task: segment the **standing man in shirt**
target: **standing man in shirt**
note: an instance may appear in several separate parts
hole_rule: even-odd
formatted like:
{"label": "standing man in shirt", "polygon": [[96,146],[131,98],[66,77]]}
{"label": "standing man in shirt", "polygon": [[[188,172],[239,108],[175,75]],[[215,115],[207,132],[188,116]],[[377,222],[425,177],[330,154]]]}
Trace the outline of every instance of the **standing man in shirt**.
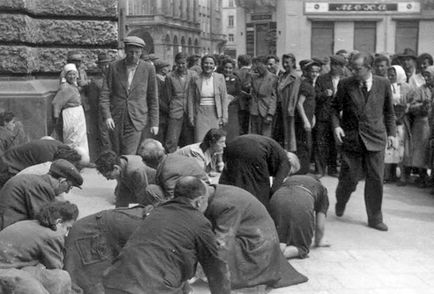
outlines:
{"label": "standing man in shirt", "polygon": [[[332,102],[333,113],[332,118],[335,135],[338,141],[342,146],[342,164],[336,194],[337,202],[335,208],[336,215],[339,217],[343,216],[346,205],[351,195],[355,191],[361,172],[365,171],[366,178],[365,183],[365,202],[368,218],[368,226],[381,231],[387,231],[388,227],[383,221],[382,210],[384,163],[384,156],[386,144],[391,147],[395,145],[396,126],[390,82],[386,79],[372,74],[374,60],[371,55],[364,53],[357,53],[352,57],[351,64],[354,76],[340,81],[336,95]],[[339,119],[342,110],[342,120]]]}
{"label": "standing man in shirt", "polygon": [[314,129],[315,139],[314,147],[315,161],[317,172],[321,177],[324,176],[327,168],[328,175],[333,176],[337,176],[337,150],[333,133],[333,129],[331,121],[331,116],[332,112],[331,103],[333,98],[336,94],[339,82],[343,75],[346,62],[345,58],[339,55],[330,56],[331,69],[329,73],[319,76],[316,82],[316,106],[315,110],[316,124]]}
{"label": "standing man in shirt", "polygon": [[100,104],[106,124],[111,133],[113,150],[120,155],[131,154],[136,154],[143,129],[150,124],[150,132],[155,135],[158,134],[159,116],[159,108],[157,92],[157,86],[155,69],[153,65],[140,59],[145,43],[142,39],[134,36],[129,36],[124,40],[126,58],[115,62],[110,65],[103,87],[100,98]]}
{"label": "standing man in shirt", "polygon": [[193,127],[189,122],[187,111],[187,94],[191,79],[198,75],[193,71],[187,69],[187,54],[180,52],[175,56],[176,70],[168,74],[165,82],[166,94],[168,101],[168,107],[169,118],[165,144],[166,150],[170,153],[176,151],[177,147],[182,147],[194,143],[194,131]]}

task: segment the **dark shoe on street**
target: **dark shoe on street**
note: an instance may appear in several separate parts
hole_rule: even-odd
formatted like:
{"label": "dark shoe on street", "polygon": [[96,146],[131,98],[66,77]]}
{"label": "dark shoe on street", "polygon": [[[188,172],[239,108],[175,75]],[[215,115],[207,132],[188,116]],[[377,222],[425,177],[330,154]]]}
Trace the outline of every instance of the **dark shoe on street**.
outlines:
{"label": "dark shoe on street", "polygon": [[368,226],[377,230],[382,231],[388,231],[388,226],[382,222],[379,223],[371,224],[368,225]]}
{"label": "dark shoe on street", "polygon": [[344,214],[345,209],[345,205],[341,205],[337,203],[336,202],[335,209],[335,213],[337,217],[342,217]]}

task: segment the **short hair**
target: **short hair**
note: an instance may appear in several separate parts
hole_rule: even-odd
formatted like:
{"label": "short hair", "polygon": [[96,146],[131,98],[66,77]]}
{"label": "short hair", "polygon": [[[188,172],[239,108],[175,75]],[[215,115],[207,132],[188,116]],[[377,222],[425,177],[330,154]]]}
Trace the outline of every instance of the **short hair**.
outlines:
{"label": "short hair", "polygon": [[336,55],[347,54],[348,54],[348,51],[344,49],[341,49],[337,51],[336,54]]}
{"label": "short hair", "polygon": [[105,174],[114,170],[116,165],[120,166],[120,157],[114,152],[110,150],[109,150],[102,152],[98,157],[95,162],[96,168],[101,174]]}
{"label": "short hair", "polygon": [[229,64],[230,62],[235,69],[235,64],[234,60],[230,58],[226,58],[224,61],[223,59],[222,66],[225,66],[228,62]]}
{"label": "short hair", "polygon": [[179,179],[177,181],[175,185],[174,192],[174,197],[177,198],[181,198],[179,197],[190,199],[192,200],[204,195],[206,195],[207,191],[207,190],[204,183],[198,178],[193,176],[187,176]]}
{"label": "short hair", "polygon": [[239,55],[237,59],[237,63],[238,62],[240,66],[248,66],[252,63],[252,59],[250,55],[244,54],[243,55]]}
{"label": "short hair", "polygon": [[374,65],[375,64],[382,62],[386,62],[388,67],[389,65],[390,67],[390,60],[387,56],[380,54],[379,55],[375,57],[374,61]]}
{"label": "short hair", "polygon": [[9,111],[5,111],[5,112],[0,113],[0,126],[5,126],[5,124],[10,122],[11,121],[15,118],[15,114],[14,113]]}
{"label": "short hair", "polygon": [[202,66],[207,58],[211,58],[214,62],[214,63],[217,67],[218,64],[217,63],[216,57],[212,55],[208,54],[209,55],[204,55],[201,59],[201,64]]}
{"label": "short hair", "polygon": [[266,57],[267,63],[269,59],[273,59],[277,62],[276,63],[280,62],[280,59],[275,55],[269,55]]}
{"label": "short hair", "polygon": [[256,56],[258,57],[254,57],[252,60],[252,64],[255,64],[260,63],[265,65],[267,61],[267,58],[264,56]]}
{"label": "short hair", "polygon": [[53,156],[53,161],[59,159],[64,159],[75,165],[82,159],[80,154],[74,149],[67,145],[59,145]]}
{"label": "short hair", "polygon": [[424,53],[420,54],[417,58],[417,63],[419,67],[422,64],[426,58],[427,60],[428,58],[430,65],[433,65],[434,61],[433,63],[433,58],[431,54],[427,53]]}
{"label": "short hair", "polygon": [[366,52],[358,52],[354,54],[353,54],[351,59],[351,63],[361,58],[362,60],[363,58],[363,65],[368,68],[372,69],[372,68],[374,64],[374,59],[372,55]]}
{"label": "short hair", "polygon": [[226,131],[222,129],[212,128],[206,133],[201,143],[200,144],[200,148],[204,151],[208,149],[211,145],[216,143],[219,139],[226,136],[227,135]]}
{"label": "short hair", "polygon": [[186,59],[187,61],[187,57],[188,57],[186,53],[182,52],[180,52],[176,54],[175,57],[175,62],[176,62],[182,59]]}
{"label": "short hair", "polygon": [[75,221],[78,217],[79,211],[77,205],[73,204],[68,201],[54,201],[47,204],[40,209],[35,218],[39,223],[40,225],[51,229],[55,232],[57,228],[56,225],[56,219],[61,219],[62,222],[71,221]]}
{"label": "short hair", "polygon": [[154,139],[145,139],[140,145],[138,151],[138,155],[140,155],[145,163],[149,166],[152,167],[157,167],[161,160],[164,156],[166,153],[164,149],[164,148],[160,142]]}
{"label": "short hair", "polygon": [[200,56],[198,55],[192,55],[187,58],[187,67],[189,67],[189,68],[195,65],[195,64],[200,58]]}
{"label": "short hair", "polygon": [[287,54],[283,54],[282,57],[282,62],[285,59],[292,59],[293,63],[296,64],[296,59],[294,54],[290,53],[285,53]]}

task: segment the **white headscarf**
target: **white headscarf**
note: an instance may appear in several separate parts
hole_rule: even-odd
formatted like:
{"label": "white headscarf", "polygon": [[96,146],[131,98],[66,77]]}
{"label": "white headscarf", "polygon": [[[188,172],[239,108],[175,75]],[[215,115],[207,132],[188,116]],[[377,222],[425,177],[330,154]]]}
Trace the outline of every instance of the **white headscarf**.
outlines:
{"label": "white headscarf", "polygon": [[396,76],[396,80],[395,82],[391,84],[392,95],[393,99],[393,104],[395,105],[400,103],[401,99],[400,86],[401,84],[406,83],[407,78],[404,70],[401,66],[397,65],[393,65],[392,68],[394,69]]}
{"label": "white headscarf", "polygon": [[65,74],[69,72],[70,71],[74,71],[78,73],[78,71],[75,64],[72,63],[68,63],[70,64],[66,64],[64,67],[64,70]]}
{"label": "white headscarf", "polygon": [[396,77],[396,83],[401,84],[406,82],[407,78],[407,77],[404,70],[401,66],[397,65],[396,65],[391,66],[395,69]]}

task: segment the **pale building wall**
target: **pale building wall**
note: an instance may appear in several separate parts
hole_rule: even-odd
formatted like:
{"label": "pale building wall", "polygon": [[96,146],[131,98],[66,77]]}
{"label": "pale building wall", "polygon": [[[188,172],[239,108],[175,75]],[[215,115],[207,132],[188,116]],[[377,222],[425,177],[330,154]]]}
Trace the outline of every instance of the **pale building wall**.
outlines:
{"label": "pale building wall", "polygon": [[342,21],[340,22],[335,22],[334,31],[334,53],[340,49],[344,49],[350,52],[353,48],[354,42],[354,22],[346,21]]}
{"label": "pale building wall", "polygon": [[431,54],[434,55],[434,19],[430,20],[424,20],[420,21],[419,28],[419,46],[418,50],[420,54],[426,52]]}

